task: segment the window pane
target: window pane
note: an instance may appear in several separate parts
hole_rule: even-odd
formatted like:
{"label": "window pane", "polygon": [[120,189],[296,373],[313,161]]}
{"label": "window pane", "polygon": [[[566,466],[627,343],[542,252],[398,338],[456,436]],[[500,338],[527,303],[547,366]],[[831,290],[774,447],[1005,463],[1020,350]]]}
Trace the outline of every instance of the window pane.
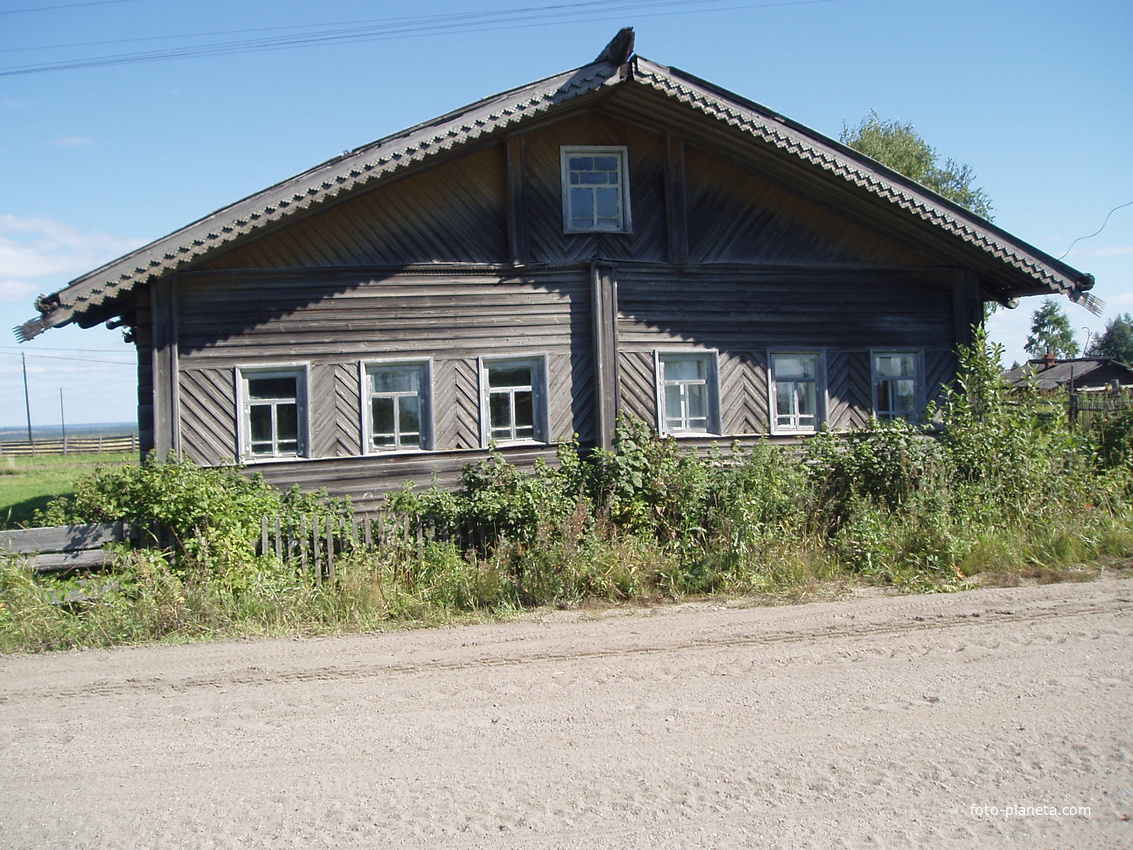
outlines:
{"label": "window pane", "polygon": [[799,412],[800,416],[813,420],[817,408],[816,399],[816,385],[812,382],[803,383],[797,384],[795,390]]}
{"label": "window pane", "polygon": [[490,427],[494,432],[500,429],[504,430],[509,438],[512,424],[511,397],[510,393],[491,393],[489,400]]}
{"label": "window pane", "polygon": [[589,189],[571,188],[570,193],[570,204],[572,224],[576,226],[590,226],[593,220],[594,213],[593,192]]}
{"label": "window pane", "polygon": [[902,415],[909,415],[916,412],[915,382],[911,380],[899,380],[894,382],[896,386],[896,403],[895,408],[896,412]]}
{"label": "window pane", "polygon": [[517,387],[532,387],[532,368],[528,365],[520,364],[518,365],[492,365],[488,367],[488,382],[490,387],[494,388]]}
{"label": "window pane", "polygon": [[250,435],[253,443],[266,443],[270,446],[273,437],[272,428],[272,409],[270,405],[252,405],[249,415],[250,425]]}
{"label": "window pane", "polygon": [[604,172],[595,172],[584,172],[579,175],[579,183],[586,185],[599,185],[606,186],[609,182],[609,175]]}
{"label": "window pane", "polygon": [[707,375],[707,359],[699,357],[667,357],[662,359],[664,370],[664,377],[666,381],[704,380]]}
{"label": "window pane", "polygon": [[593,157],[573,156],[569,158],[569,169],[572,171],[588,171],[593,169]]}
{"label": "window pane", "polygon": [[534,410],[533,401],[533,393],[529,391],[517,391],[514,395],[515,421],[516,438],[533,438],[534,431],[533,427],[534,421],[533,414]]}
{"label": "window pane", "polygon": [[669,427],[679,427],[684,417],[682,388],[680,384],[672,384],[665,387],[665,413]]}
{"label": "window pane", "polygon": [[776,379],[794,380],[805,379],[813,380],[816,376],[817,366],[817,358],[813,356],[801,355],[776,355],[773,359],[773,371]]}
{"label": "window pane", "polygon": [[293,403],[276,405],[277,438],[282,441],[298,442],[298,412],[297,405]]}
{"label": "window pane", "polygon": [[915,375],[915,355],[908,353],[878,355],[875,358],[875,369],[878,376],[882,378],[891,377],[906,377]]}
{"label": "window pane", "polygon": [[789,424],[789,418],[793,411],[793,402],[794,398],[793,385],[788,382],[778,382],[776,385],[776,412],[780,419],[779,424]]}
{"label": "window pane", "polygon": [[373,370],[372,375],[372,392],[419,392],[421,371],[418,367],[409,369],[391,369]]}
{"label": "window pane", "polygon": [[615,156],[598,156],[593,158],[593,168],[599,171],[616,172],[618,169],[618,158]]}
{"label": "window pane", "polygon": [[619,196],[620,196],[618,188],[599,188],[595,190],[597,209],[597,215],[599,219],[607,219],[620,223]]}
{"label": "window pane", "polygon": [[297,397],[297,379],[293,376],[272,376],[274,377],[248,378],[248,391],[250,399],[293,399]]}
{"label": "window pane", "polygon": [[394,431],[394,399],[386,397],[372,398],[372,427],[375,437],[379,435],[392,435]]}
{"label": "window pane", "polygon": [[702,420],[706,419],[708,410],[707,397],[707,387],[703,384],[690,384],[686,386],[687,391],[689,415],[691,419],[697,419]]}
{"label": "window pane", "polygon": [[[403,439],[417,437],[420,431],[419,398],[415,396],[405,396],[400,399],[399,410],[399,426]],[[420,442],[415,439],[411,442]]]}

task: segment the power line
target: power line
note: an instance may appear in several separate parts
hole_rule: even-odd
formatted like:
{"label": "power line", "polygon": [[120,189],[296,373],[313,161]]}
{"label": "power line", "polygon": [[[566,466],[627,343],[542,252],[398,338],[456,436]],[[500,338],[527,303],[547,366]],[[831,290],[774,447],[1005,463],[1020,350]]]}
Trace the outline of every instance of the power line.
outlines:
{"label": "power line", "polygon": [[109,5],[127,2],[135,2],[135,0],[91,0],[88,2],[82,2],[39,7],[9,10],[0,10],[0,15],[23,14],[27,14],[65,9],[93,6]]}
{"label": "power line", "polygon": [[[94,358],[82,358],[58,357],[47,354],[35,353],[34,352],[29,355],[36,358],[71,362],[94,363],[134,367],[138,364],[132,361],[121,361],[105,360]],[[29,356],[27,352],[22,352],[18,354],[4,351],[0,351],[0,355],[19,357]]]}
{"label": "power line", "polygon": [[1100,228],[1092,234],[1076,238],[1071,244],[1069,248],[1058,258],[1060,260],[1066,257],[1077,243],[1086,239],[1092,238],[1100,234],[1105,228],[1109,220],[1113,213],[1120,209],[1133,205],[1133,200],[1119,205],[1110,210]]}
{"label": "power line", "polygon": [[[104,348],[80,348],[58,347],[53,347],[49,350],[53,352],[61,351],[105,354],[114,353],[112,350]],[[24,346],[0,346],[0,353],[7,351],[25,352],[28,349]],[[123,343],[124,347],[129,347],[128,343]]]}
{"label": "power line", "polygon": [[[376,19],[330,24],[316,24],[153,37],[72,46],[97,46],[149,40],[273,32],[285,29],[314,30],[306,33],[222,41],[165,49],[132,52],[0,68],[0,76],[9,76],[188,58],[249,53],[320,45],[376,41],[538,26],[560,20],[606,18],[639,9],[641,18],[686,13],[693,7],[715,12],[752,8],[823,4],[843,0],[779,0],[726,4],[727,0],[595,0],[487,11],[386,19]],[[68,46],[39,48],[60,49]]]}

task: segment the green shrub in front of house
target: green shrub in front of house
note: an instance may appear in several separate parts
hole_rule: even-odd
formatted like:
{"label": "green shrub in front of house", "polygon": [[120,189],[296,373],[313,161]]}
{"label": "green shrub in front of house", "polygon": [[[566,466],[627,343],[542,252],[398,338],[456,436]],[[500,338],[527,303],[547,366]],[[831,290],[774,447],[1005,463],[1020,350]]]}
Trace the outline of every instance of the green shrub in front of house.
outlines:
{"label": "green shrub in front of house", "polygon": [[853,434],[820,433],[798,448],[762,443],[698,456],[636,421],[620,421],[613,450],[582,453],[575,442],[559,446],[558,461],[522,473],[497,453],[467,467],[457,489],[403,490],[390,496],[388,509],[405,523],[380,545],[339,555],[333,580],[318,584],[272,554],[256,554],[263,516],[280,517],[281,528],[297,529],[306,515],[346,514],[350,506],[322,496],[279,491],[238,469],[203,469],[187,463],[157,462],[99,472],[80,482],[74,495],[50,505],[44,523],[127,520],[147,529],[164,529],[161,546],[120,554],[114,592],[74,605],[51,604],[58,584],[31,575],[14,563],[0,564],[0,650],[47,648],[221,635],[323,632],[377,628],[394,621],[436,621],[458,616],[492,616],[533,607],[678,599],[701,594],[800,596],[862,580],[917,591],[965,587],[974,577],[1011,582],[1027,575],[1053,579],[1070,566],[1133,556],[1133,425],[1120,416],[1091,431],[1074,430],[1036,399],[1011,395],[999,376],[998,353],[982,338],[961,353],[961,372],[952,391],[930,415],[930,427],[878,421]]}

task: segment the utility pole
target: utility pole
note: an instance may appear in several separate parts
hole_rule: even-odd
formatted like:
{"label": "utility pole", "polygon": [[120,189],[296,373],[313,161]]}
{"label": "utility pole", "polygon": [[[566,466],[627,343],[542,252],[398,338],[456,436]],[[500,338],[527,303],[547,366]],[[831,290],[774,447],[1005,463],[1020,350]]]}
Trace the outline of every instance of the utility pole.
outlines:
{"label": "utility pole", "polygon": [[63,454],[67,455],[67,436],[66,431],[64,409],[63,394],[63,390],[61,387],[59,390],[61,427],[62,432]]}
{"label": "utility pole", "polygon": [[28,384],[26,364],[26,352],[21,353],[22,361],[25,396],[25,405],[27,420],[28,439],[30,446],[34,452],[34,443],[30,411],[30,397],[28,388]]}

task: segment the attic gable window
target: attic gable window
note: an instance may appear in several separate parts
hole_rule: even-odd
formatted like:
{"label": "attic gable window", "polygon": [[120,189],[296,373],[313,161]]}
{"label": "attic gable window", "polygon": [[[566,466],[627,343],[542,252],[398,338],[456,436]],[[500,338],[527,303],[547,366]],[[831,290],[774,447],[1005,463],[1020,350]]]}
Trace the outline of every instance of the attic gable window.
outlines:
{"label": "attic gable window", "polygon": [[627,151],[625,147],[562,147],[561,153],[564,223],[564,233],[605,232],[631,232],[629,192],[627,165]]}

